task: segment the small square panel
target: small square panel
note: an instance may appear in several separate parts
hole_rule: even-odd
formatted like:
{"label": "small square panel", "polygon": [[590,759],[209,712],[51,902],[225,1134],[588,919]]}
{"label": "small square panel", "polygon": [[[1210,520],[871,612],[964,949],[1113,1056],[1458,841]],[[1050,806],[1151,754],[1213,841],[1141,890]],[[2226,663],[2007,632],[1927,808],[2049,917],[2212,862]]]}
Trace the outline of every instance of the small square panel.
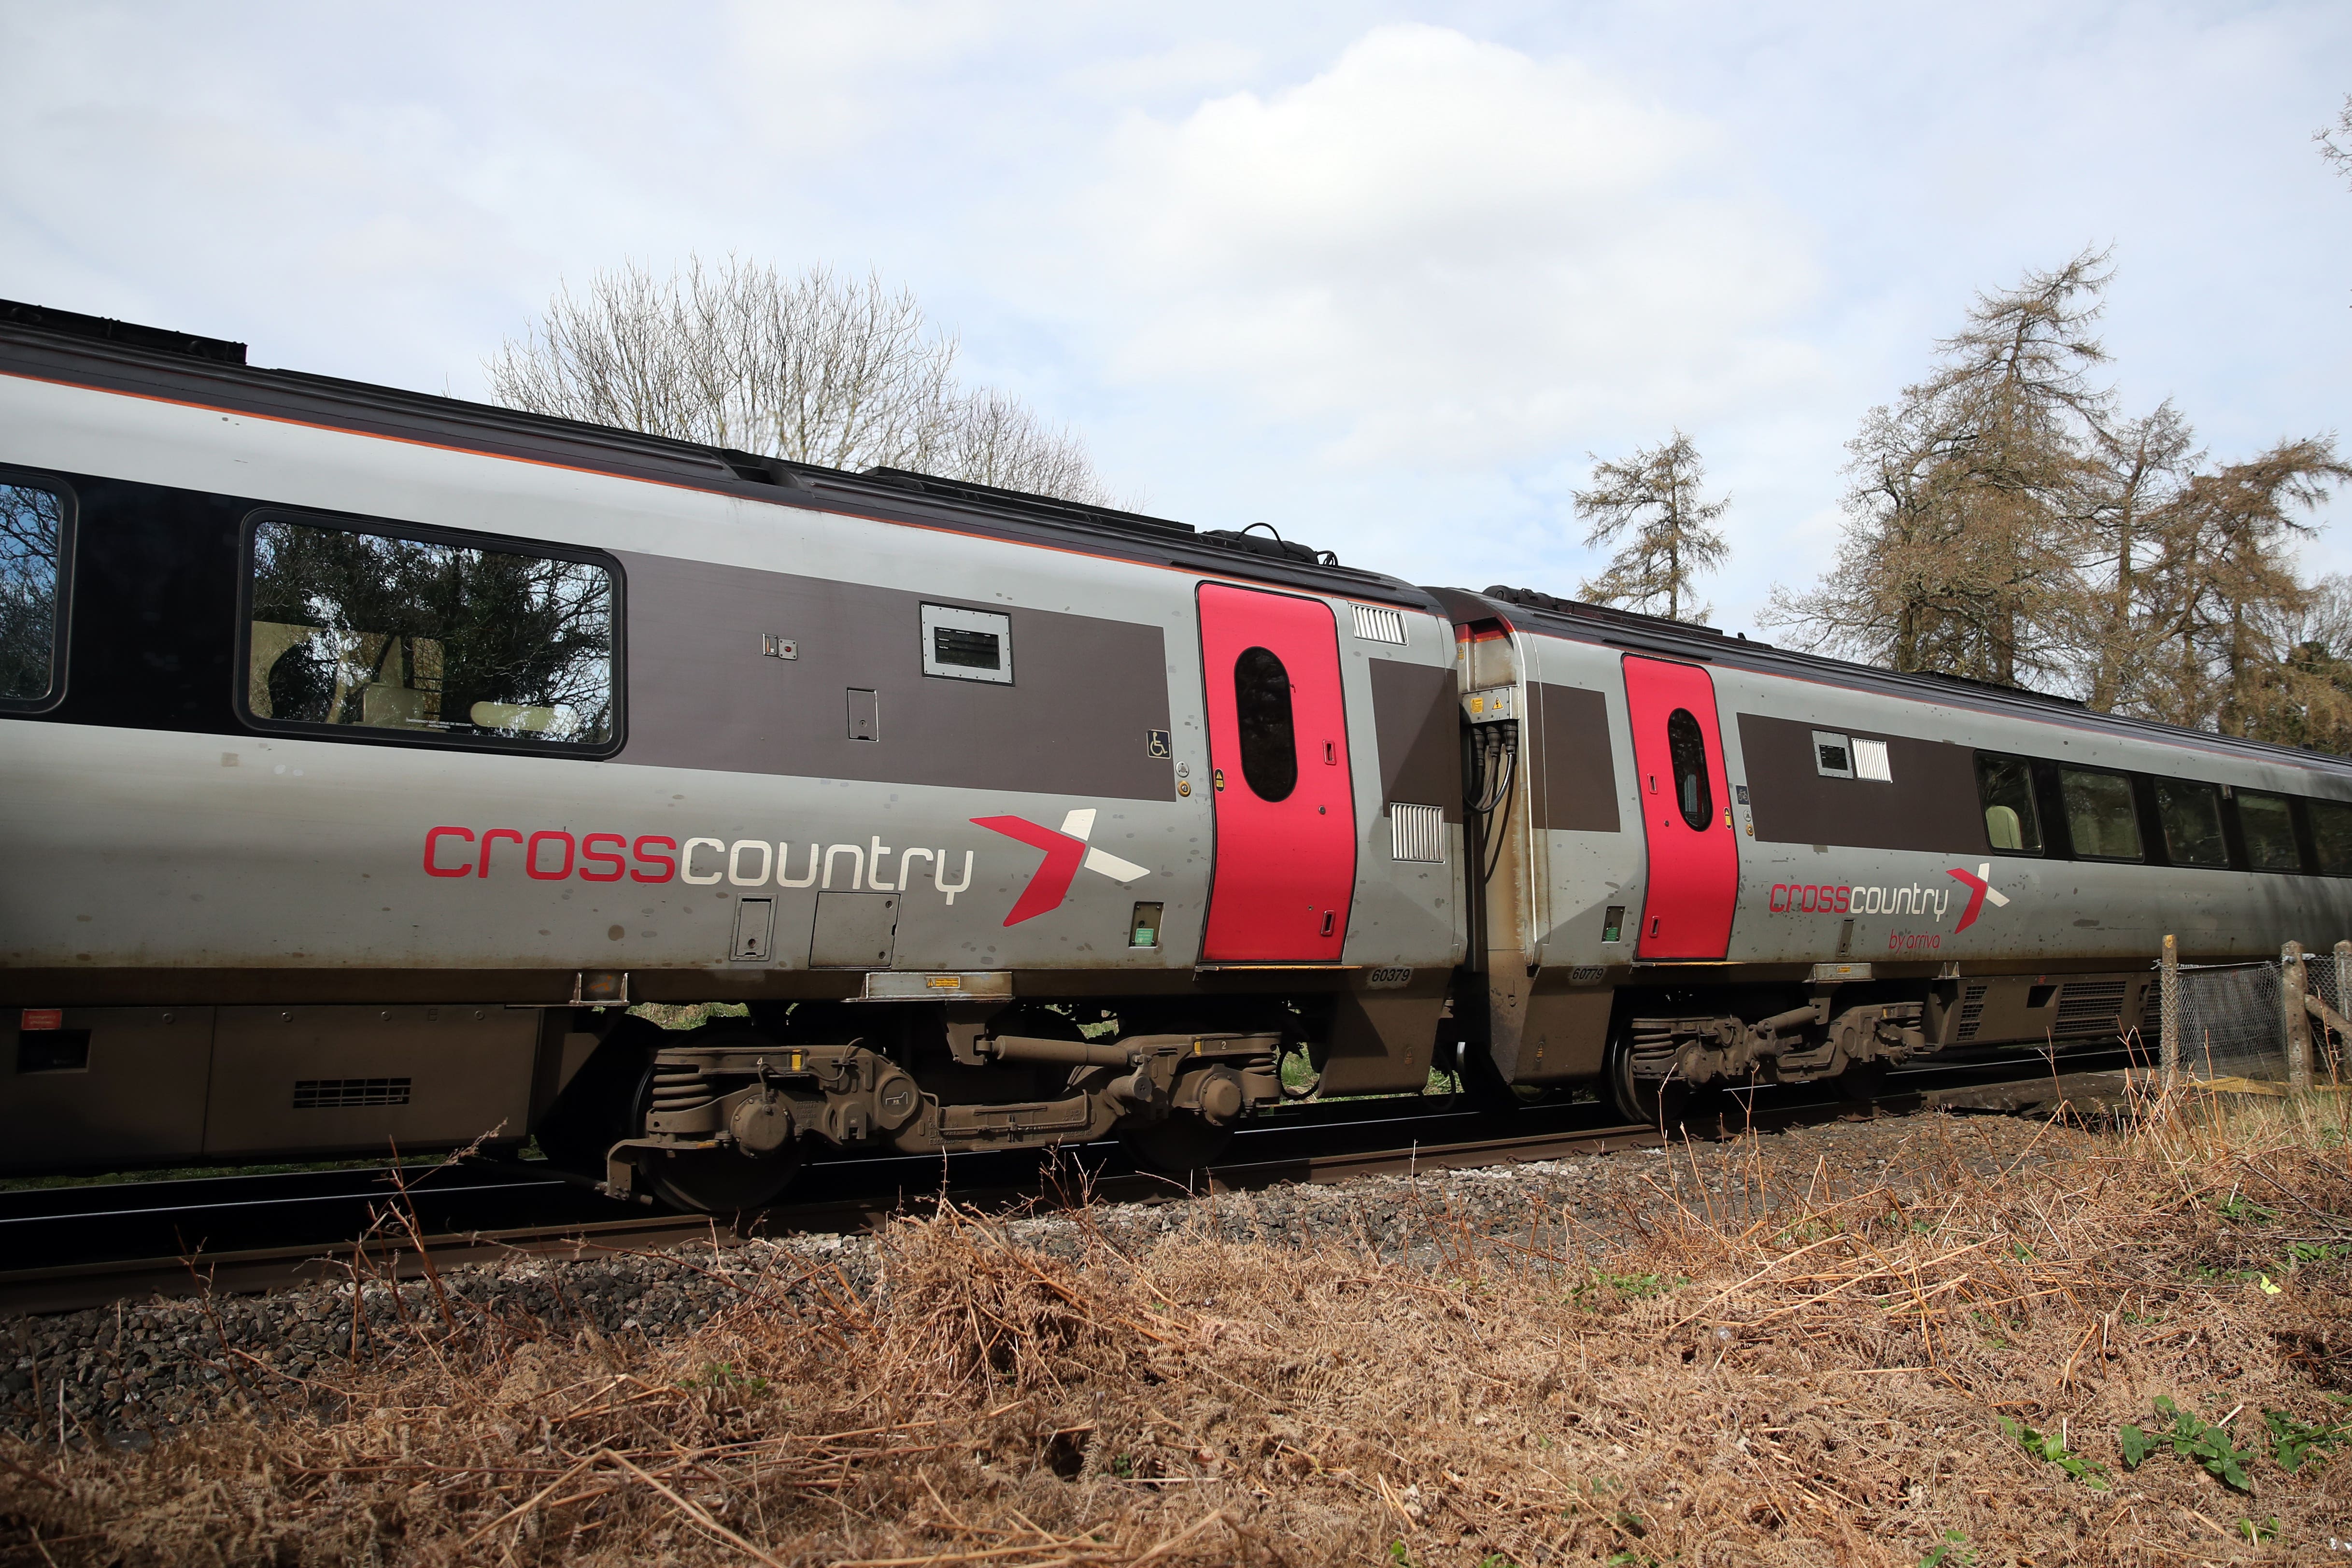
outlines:
{"label": "small square panel", "polygon": [[1853,763],[1855,777],[1864,780],[1891,782],[1891,772],[1887,743],[1882,740],[1862,739],[1853,740]]}
{"label": "small square panel", "polygon": [[1013,685],[1013,681],[1009,615],[928,603],[921,606],[922,668],[926,676]]}
{"label": "small square panel", "polygon": [[1846,779],[1853,778],[1853,743],[1844,733],[1811,731],[1811,741],[1817,770],[1822,776]]}

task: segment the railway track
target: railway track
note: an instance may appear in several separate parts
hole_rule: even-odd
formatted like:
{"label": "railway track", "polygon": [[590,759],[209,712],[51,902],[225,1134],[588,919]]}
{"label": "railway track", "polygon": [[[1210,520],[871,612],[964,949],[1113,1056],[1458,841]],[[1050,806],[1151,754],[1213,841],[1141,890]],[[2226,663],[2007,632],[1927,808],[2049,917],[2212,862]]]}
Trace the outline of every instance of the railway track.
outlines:
{"label": "railway track", "polygon": [[[573,1257],[657,1248],[691,1239],[860,1229],[947,1197],[974,1207],[1168,1200],[1298,1182],[1330,1183],[1364,1176],[1521,1163],[1659,1144],[1659,1128],[1623,1123],[1597,1104],[1538,1106],[1498,1113],[1452,1107],[1399,1113],[1367,1103],[1298,1106],[1239,1134],[1226,1160],[1185,1180],[1139,1170],[1117,1144],[919,1158],[845,1159],[810,1167],[791,1201],[730,1224],[704,1215],[625,1207],[530,1163],[459,1162],[388,1169],[227,1176],[0,1193],[0,1312],[59,1312],[156,1294],[268,1291],[340,1272],[363,1244],[375,1268],[414,1272],[420,1241],[439,1267],[528,1252]],[[1898,1074],[1873,1106],[1844,1102],[1812,1085],[1758,1091],[1748,1113],[1759,1131],[1847,1117],[1912,1113],[1929,1096],[2050,1077],[2042,1063],[2023,1073],[2013,1061],[1916,1069]],[[2069,1073],[2124,1067],[2122,1051],[2074,1053]]]}

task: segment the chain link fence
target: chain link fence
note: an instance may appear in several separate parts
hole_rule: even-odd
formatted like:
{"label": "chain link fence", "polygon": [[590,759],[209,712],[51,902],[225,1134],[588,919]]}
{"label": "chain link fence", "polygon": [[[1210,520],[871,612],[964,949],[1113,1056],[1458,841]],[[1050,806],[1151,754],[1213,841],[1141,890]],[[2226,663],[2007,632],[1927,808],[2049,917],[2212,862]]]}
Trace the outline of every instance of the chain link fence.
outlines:
{"label": "chain link fence", "polygon": [[[2234,1078],[2284,1084],[2292,1074],[2286,1015],[2288,988],[2284,960],[2228,965],[2179,966],[2177,985],[2179,1065],[2182,1075],[2199,1081]],[[2347,987],[2341,985],[2335,954],[2324,948],[2307,955],[2304,971],[2307,993],[2344,1018]],[[2310,1067],[2317,1083],[2334,1082],[2347,1065],[2342,1057],[2345,1043],[2314,1017],[2309,1025]],[[2152,1051],[2160,1037],[2163,1006],[2153,997],[2142,1036]]]}
{"label": "chain link fence", "polygon": [[2233,1078],[2284,1082],[2288,1075],[2284,1018],[2284,977],[2277,963],[2180,967],[2179,1035],[2182,1074],[2201,1081]]}

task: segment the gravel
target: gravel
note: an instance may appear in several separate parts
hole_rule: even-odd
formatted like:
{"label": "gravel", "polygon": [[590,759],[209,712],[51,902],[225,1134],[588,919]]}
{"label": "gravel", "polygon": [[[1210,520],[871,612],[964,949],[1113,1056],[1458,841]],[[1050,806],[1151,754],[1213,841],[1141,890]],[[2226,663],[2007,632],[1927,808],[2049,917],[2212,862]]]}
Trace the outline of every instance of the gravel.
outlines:
{"label": "gravel", "polygon": [[[261,1296],[163,1299],[56,1315],[0,1318],[0,1429],[37,1440],[144,1446],[236,1396],[299,1381],[325,1400],[357,1337],[442,1313],[436,1290],[498,1314],[541,1320],[555,1332],[664,1340],[687,1333],[742,1300],[750,1281],[862,1294],[883,1288],[872,1236],[808,1235],[745,1240],[713,1254],[708,1244],[575,1260],[534,1254],[445,1270],[435,1281],[362,1280],[329,1281]],[[1279,1248],[1345,1247],[1443,1273],[1457,1271],[1474,1239],[1505,1238],[1578,1265],[1595,1266],[1678,1210],[1746,1224],[1779,1207],[1765,1196],[1822,1184],[1843,1193],[1884,1184],[1898,1195],[2086,1151],[2099,1137],[2006,1118],[1924,1114],[1808,1126],[1748,1139],[1465,1170],[1434,1170],[1146,1204],[1109,1204],[1010,1219],[1004,1232],[1019,1245],[1074,1258],[1091,1231],[1131,1250],[1190,1233]]]}

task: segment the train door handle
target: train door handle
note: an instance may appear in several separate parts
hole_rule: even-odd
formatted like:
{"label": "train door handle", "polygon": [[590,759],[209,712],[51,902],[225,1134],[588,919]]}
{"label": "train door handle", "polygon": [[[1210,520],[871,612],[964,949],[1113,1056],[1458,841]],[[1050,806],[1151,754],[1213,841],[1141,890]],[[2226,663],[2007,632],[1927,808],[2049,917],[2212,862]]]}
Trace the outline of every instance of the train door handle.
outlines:
{"label": "train door handle", "polygon": [[1325,911],[1321,924],[1320,936],[1328,938],[1334,934],[1336,916],[1336,911]]}
{"label": "train door handle", "polygon": [[1324,743],[1325,759],[1327,765],[1336,766],[1337,761],[1335,742],[1328,740]]}

